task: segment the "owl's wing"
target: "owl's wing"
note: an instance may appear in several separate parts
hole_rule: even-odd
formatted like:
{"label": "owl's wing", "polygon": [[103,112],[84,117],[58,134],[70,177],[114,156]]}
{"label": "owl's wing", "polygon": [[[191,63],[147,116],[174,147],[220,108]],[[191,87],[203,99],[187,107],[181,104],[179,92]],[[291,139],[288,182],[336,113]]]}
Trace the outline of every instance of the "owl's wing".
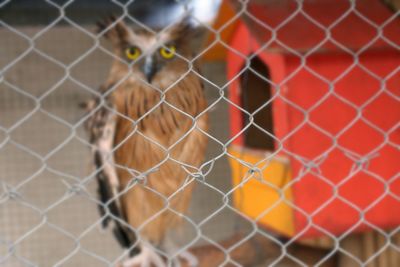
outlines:
{"label": "owl's wing", "polygon": [[[89,100],[87,104],[88,112],[98,108],[90,118],[86,122],[86,128],[89,134],[90,143],[93,145],[92,150],[96,172],[96,176],[98,183],[98,191],[101,202],[99,206],[100,212],[103,217],[107,214],[105,207],[111,199],[116,196],[118,185],[115,181],[118,182],[113,164],[112,147],[113,134],[115,130],[114,120],[110,110],[109,110],[104,106],[98,107],[100,103],[99,99]],[[113,201],[109,208],[118,213],[118,201]],[[110,218],[107,215],[102,222],[103,227],[107,227]]]}
{"label": "owl's wing", "polygon": [[121,208],[120,198],[118,194],[119,183],[115,167],[113,153],[113,145],[116,121],[116,115],[113,111],[113,104],[106,98],[105,103],[99,109],[100,102],[99,98],[87,102],[86,107],[89,112],[97,108],[93,115],[86,121],[86,128],[89,134],[89,138],[90,142],[93,146],[93,151],[94,163],[96,170],[96,177],[98,184],[98,192],[101,203],[99,206],[100,213],[103,218],[102,225],[105,229],[114,217],[115,227],[113,231],[117,239],[123,247],[128,248],[136,241],[136,237],[132,235],[132,231],[128,231],[128,229],[120,223],[124,220],[124,214]]}

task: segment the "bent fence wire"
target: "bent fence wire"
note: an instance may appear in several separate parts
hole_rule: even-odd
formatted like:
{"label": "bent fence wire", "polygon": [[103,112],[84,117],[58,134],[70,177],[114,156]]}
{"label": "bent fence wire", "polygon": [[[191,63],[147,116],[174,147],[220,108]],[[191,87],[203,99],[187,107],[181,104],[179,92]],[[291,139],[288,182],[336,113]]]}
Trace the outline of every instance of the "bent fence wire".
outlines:
{"label": "bent fence wire", "polygon": [[[395,1],[323,1],[337,16],[332,20],[325,20],[313,1],[288,1],[231,1],[230,18],[217,27],[197,20],[212,41],[199,38],[194,59],[187,60],[190,66],[201,63],[201,72],[192,69],[205,85],[211,126],[207,136],[209,140],[206,158],[198,172],[188,172],[188,182],[196,184],[189,210],[183,217],[182,227],[168,234],[176,250],[164,256],[171,258],[190,250],[199,260],[201,266],[322,266],[335,259],[337,266],[400,266],[399,207],[399,106],[399,38],[390,34],[399,30],[399,14]],[[93,96],[105,97],[97,91],[106,80],[111,63],[116,58],[102,36],[95,31],[93,14],[87,14],[89,23],[81,24],[69,10],[79,1],[42,1],[49,11],[40,24],[16,23],[9,8],[15,1],[0,2],[0,123],[0,266],[117,266],[128,254],[119,246],[110,229],[102,229],[98,205],[97,186],[88,136],[82,127],[88,115],[78,105]],[[145,27],[129,11],[130,1],[111,0],[109,5],[120,12],[116,16]],[[202,59],[216,45],[228,52],[228,60],[216,61]],[[246,31],[226,39],[224,33],[234,25],[247,25],[254,37]],[[280,20],[265,20],[257,11],[257,3],[261,11],[276,10],[265,14],[280,14]],[[203,248],[217,253],[209,253],[206,260],[194,248]],[[352,27],[354,36],[342,36],[346,29]],[[374,17],[381,8],[387,17]],[[370,38],[358,42],[358,35]],[[296,245],[310,250],[295,250]],[[301,42],[311,34],[310,42]],[[167,203],[171,198],[161,195]],[[162,211],[172,209],[166,204]],[[348,19],[356,24],[346,24]]]}

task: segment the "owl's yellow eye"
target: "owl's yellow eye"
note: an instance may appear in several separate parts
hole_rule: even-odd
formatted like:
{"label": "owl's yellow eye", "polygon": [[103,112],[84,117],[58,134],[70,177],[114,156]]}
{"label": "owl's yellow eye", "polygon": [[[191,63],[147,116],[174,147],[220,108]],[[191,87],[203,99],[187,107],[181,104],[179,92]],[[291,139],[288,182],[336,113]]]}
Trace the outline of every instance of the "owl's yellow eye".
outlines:
{"label": "owl's yellow eye", "polygon": [[159,51],[160,51],[160,55],[164,58],[166,59],[170,59],[174,57],[175,56],[176,48],[177,47],[170,45],[172,46],[165,47],[161,47]]}
{"label": "owl's yellow eye", "polygon": [[140,49],[136,47],[130,47],[125,50],[125,54],[128,59],[133,60],[137,59],[140,55],[141,53]]}

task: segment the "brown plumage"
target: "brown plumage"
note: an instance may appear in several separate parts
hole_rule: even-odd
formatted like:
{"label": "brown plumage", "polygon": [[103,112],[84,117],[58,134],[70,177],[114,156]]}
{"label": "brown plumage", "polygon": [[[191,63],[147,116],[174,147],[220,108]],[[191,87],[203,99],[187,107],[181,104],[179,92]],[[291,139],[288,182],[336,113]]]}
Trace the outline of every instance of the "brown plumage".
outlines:
{"label": "brown plumage", "polygon": [[[205,111],[207,106],[201,81],[190,66],[192,52],[189,43],[190,25],[186,19],[157,35],[144,30],[132,30],[123,23],[111,19],[100,25],[102,33],[111,41],[116,59],[112,65],[109,76],[101,91],[106,97],[107,108],[103,107],[94,113],[87,124],[96,151],[103,156],[101,164],[107,165],[115,164],[116,168],[107,172],[107,167],[97,165],[98,169],[103,169],[109,180],[107,186],[114,185],[118,193],[103,199],[106,205],[119,204],[113,207],[119,210],[119,216],[138,231],[140,241],[162,248],[164,239],[168,231],[177,226],[188,208],[194,184],[188,171],[195,173],[203,161],[207,142],[208,117]],[[114,128],[108,134],[98,135],[99,129],[104,129],[107,124]],[[117,184],[111,181],[112,172],[116,172]],[[110,160],[104,155],[113,152]],[[130,239],[134,242],[133,233],[129,233]],[[129,231],[129,227],[123,227],[124,232]],[[112,148],[115,151],[104,151]]]}
{"label": "brown plumage", "polygon": [[[165,103],[161,103],[160,95],[145,86],[136,86],[135,90],[124,90],[125,85],[130,87],[129,83],[118,88],[113,95],[115,99],[117,111],[135,121],[139,121],[136,125],[126,118],[120,116],[117,120],[115,140],[115,145],[120,145],[114,154],[116,164],[144,173],[157,167],[156,171],[149,173],[145,179],[146,186],[139,185],[135,186],[122,197],[123,210],[125,210],[128,222],[136,228],[140,227],[149,218],[166,207],[166,198],[177,192],[184,184],[187,174],[179,162],[191,166],[198,167],[202,162],[206,144],[206,136],[196,129],[192,129],[194,125],[205,131],[207,127],[207,115],[203,115],[195,123],[193,119],[205,109],[205,102],[198,79],[192,75],[184,79],[165,94],[165,101],[187,114],[180,113]],[[147,239],[155,244],[160,244],[168,228],[173,226],[178,216],[173,213],[166,211],[153,219],[144,228],[142,233]],[[170,200],[169,207],[180,213],[184,213],[188,206],[193,185],[193,182],[185,187],[183,191]],[[117,168],[117,172],[122,188],[126,188],[133,178],[131,173],[123,168]],[[148,189],[148,187],[157,192],[160,196]]]}

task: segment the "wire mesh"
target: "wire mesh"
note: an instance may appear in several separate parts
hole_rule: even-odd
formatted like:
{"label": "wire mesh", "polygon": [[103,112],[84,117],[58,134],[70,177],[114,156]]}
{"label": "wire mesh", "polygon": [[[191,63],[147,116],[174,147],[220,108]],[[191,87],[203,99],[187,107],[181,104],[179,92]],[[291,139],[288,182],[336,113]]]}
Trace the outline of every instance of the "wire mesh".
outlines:
{"label": "wire mesh", "polygon": [[[207,153],[201,166],[187,166],[172,156],[172,148],[163,148],[166,152],[164,160],[175,160],[187,174],[185,182],[172,196],[163,195],[139,180],[160,167],[155,165],[144,173],[136,171],[130,187],[143,186],[153,191],[167,203],[159,213],[167,210],[179,214],[167,204],[188,184],[195,184],[189,211],[181,215],[182,226],[169,232],[167,238],[174,245],[150,246],[158,253],[164,256],[167,266],[186,266],[184,261],[178,263],[183,253],[188,251],[196,257],[200,266],[400,266],[399,214],[380,203],[390,197],[392,207],[400,203],[399,182],[399,43],[386,32],[400,25],[396,1],[388,1],[391,8],[384,20],[368,16],[363,8],[380,1],[338,1],[346,6],[333,21],[320,22],[309,7],[314,1],[231,1],[233,13],[219,28],[194,17],[195,22],[213,39],[208,42],[196,36],[193,59],[176,55],[190,66],[166,91],[171,89],[189,74],[194,74],[205,86],[207,107],[195,117],[177,108],[163,98],[153,107],[168,106],[192,121],[193,126],[176,141],[177,145],[194,131],[201,131],[208,139]],[[42,1],[51,11],[40,25],[15,25],[9,15],[0,18],[0,178],[0,266],[118,266],[130,255],[118,243],[109,228],[101,229],[102,218],[98,212],[96,172],[93,168],[92,148],[84,129],[84,122],[93,115],[78,107],[81,102],[94,97],[106,99],[98,90],[107,79],[112,62],[118,59],[104,38],[104,32],[97,33],[92,24],[80,24],[69,11],[77,1]],[[374,30],[374,34],[356,48],[338,40],[342,25],[351,16]],[[335,201],[339,201],[355,214],[335,214],[340,217],[359,216],[350,226],[340,226],[341,221],[321,222],[315,218]],[[367,185],[381,189],[380,193],[373,195],[374,188],[361,188],[370,202],[354,202],[341,190],[361,173]],[[322,144],[322,154],[306,157],[302,149],[313,144],[294,139],[303,130],[312,137],[316,132],[329,140]],[[305,32],[280,34],[300,17],[300,27],[315,27],[320,34],[305,47],[295,47]],[[283,15],[277,24],[264,22],[251,5],[255,3],[278,6]],[[116,18],[154,32],[131,15],[128,8],[134,1],[111,0],[110,4],[121,12]],[[368,140],[349,137],[348,143],[369,143],[372,148],[361,155],[358,147],[344,146],[340,139],[362,123]],[[201,63],[201,73],[194,67],[216,45],[228,51],[228,61]],[[281,76],[272,64],[267,72],[256,62],[269,61],[275,55],[282,55],[282,61],[296,63]],[[329,192],[327,199],[318,199],[318,192],[296,185],[313,174],[315,189],[323,183]],[[238,32],[230,39],[224,38],[226,29],[241,23],[250,29],[250,35],[265,31],[267,36],[250,38],[245,32]],[[325,103],[351,109],[354,116],[346,120],[335,114],[320,110]],[[266,171],[275,164],[284,169],[283,178],[276,183],[267,179]],[[290,126],[279,122],[279,104],[298,123]],[[348,62],[345,67],[335,69],[336,75],[329,77],[325,62]],[[299,193],[318,200],[316,208],[304,209]],[[204,132],[197,126],[200,116],[206,113],[210,115],[210,129]],[[259,86],[269,88],[270,96],[251,96],[245,93]],[[347,173],[330,161],[333,153],[341,153]],[[339,121],[341,126],[331,131],[314,116],[325,116],[322,122]],[[389,112],[377,120],[371,119],[374,105]],[[138,236],[140,241],[146,241],[140,230],[156,218],[157,214],[137,229],[130,227]],[[255,214],[250,214],[244,200],[252,194],[250,206],[263,207]],[[273,211],[284,205],[291,215],[285,219]],[[377,47],[371,66],[366,63],[364,54]],[[269,193],[278,196],[271,204],[260,204]],[[379,223],[368,217],[368,211],[378,209]],[[334,46],[337,52],[323,54],[326,44]],[[375,172],[374,166],[383,162],[388,162],[383,171]],[[0,2],[0,10],[6,11],[13,1]],[[140,131],[135,131],[149,141],[159,146],[158,142]],[[279,218],[280,226],[264,224],[265,217],[275,222]],[[346,98],[342,90],[356,92],[356,98]],[[355,87],[343,89],[342,82],[348,79]],[[136,125],[151,115],[150,111],[132,123]],[[354,68],[362,72],[362,83],[353,74]],[[370,92],[363,88],[364,84],[375,84],[376,88]],[[275,230],[280,227],[292,229],[288,235]],[[316,96],[307,103],[301,102],[303,96]],[[342,229],[335,232],[325,228],[326,224]],[[294,83],[305,84],[301,89],[291,89]],[[235,69],[230,65],[235,60],[243,63]],[[373,139],[366,133],[370,130],[380,137]],[[161,30],[160,35],[175,25],[173,23]],[[185,10],[191,5],[189,1],[181,3]],[[335,175],[328,174],[333,168],[338,170]],[[391,70],[382,74],[383,65]],[[276,124],[287,128],[285,134]],[[311,228],[315,235],[306,236]],[[107,94],[117,91],[116,85]],[[249,153],[258,160],[249,160]],[[376,104],[384,97],[383,105]],[[359,189],[352,187],[349,194]],[[164,95],[161,89],[152,87]]]}

